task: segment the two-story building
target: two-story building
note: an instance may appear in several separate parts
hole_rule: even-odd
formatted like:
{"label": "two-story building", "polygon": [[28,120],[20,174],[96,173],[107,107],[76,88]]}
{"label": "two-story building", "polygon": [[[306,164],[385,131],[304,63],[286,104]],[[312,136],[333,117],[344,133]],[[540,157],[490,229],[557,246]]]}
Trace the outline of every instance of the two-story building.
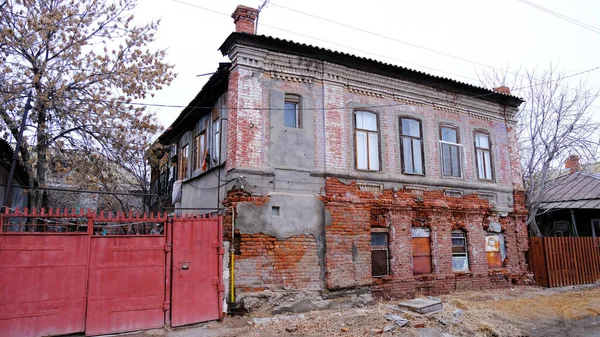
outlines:
{"label": "two-story building", "polygon": [[[175,186],[172,202],[187,213],[206,213],[218,208],[225,213],[224,239],[236,256],[234,267],[225,256],[224,266],[235,269],[235,286],[237,298],[300,290],[334,297],[336,293],[371,292],[376,298],[407,297],[417,293],[436,294],[461,289],[500,287],[527,281],[525,252],[528,248],[527,229],[514,116],[522,100],[510,94],[508,88],[488,89],[365,58],[271,37],[254,35],[255,9],[239,5],[233,14],[236,29],[219,49],[231,62],[222,64],[159,140],[164,147],[173,149],[155,169],[155,177],[167,177],[156,186]],[[236,232],[231,236],[232,221]]]}

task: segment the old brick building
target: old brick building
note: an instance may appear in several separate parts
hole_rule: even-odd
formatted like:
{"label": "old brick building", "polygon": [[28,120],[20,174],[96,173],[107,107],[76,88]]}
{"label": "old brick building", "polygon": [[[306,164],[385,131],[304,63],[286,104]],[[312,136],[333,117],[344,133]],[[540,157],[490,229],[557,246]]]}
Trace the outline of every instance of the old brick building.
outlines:
{"label": "old brick building", "polygon": [[[202,213],[218,207],[225,213],[224,230],[227,248],[231,243],[232,209],[235,213],[235,287],[238,298],[274,291],[311,291],[325,297],[337,293],[370,292],[376,297],[409,297],[416,293],[435,294],[461,289],[500,287],[525,281],[527,270],[524,256],[528,244],[518,151],[515,130],[515,114],[522,101],[503,87],[491,90],[405,68],[303,44],[253,34],[256,10],[239,5],[233,15],[237,30],[228,37],[219,50],[232,61],[221,66],[158,141],[174,150],[161,161],[163,175],[175,183],[174,206]],[[160,177],[160,167],[155,167],[155,177]],[[232,268],[226,255],[225,267]]]}

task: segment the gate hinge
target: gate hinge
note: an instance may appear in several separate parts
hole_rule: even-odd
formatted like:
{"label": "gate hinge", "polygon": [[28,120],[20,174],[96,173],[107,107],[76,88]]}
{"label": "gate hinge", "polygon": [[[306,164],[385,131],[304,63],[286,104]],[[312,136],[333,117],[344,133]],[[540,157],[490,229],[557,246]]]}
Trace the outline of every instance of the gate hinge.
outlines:
{"label": "gate hinge", "polygon": [[171,250],[172,244],[170,243],[165,243],[164,250],[166,252],[171,252]]}
{"label": "gate hinge", "polygon": [[164,301],[163,304],[163,310],[165,310],[165,311],[170,309],[170,302],[168,301]]}

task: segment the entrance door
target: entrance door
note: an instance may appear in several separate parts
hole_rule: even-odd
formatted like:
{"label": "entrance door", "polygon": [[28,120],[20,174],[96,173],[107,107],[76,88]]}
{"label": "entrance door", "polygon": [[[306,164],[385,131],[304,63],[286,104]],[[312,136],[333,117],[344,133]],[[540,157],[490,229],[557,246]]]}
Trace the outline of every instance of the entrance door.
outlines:
{"label": "entrance door", "polygon": [[223,285],[222,280],[222,257],[223,251],[220,218],[216,217],[208,218],[174,218],[173,227],[172,304],[171,310],[172,318],[172,326],[178,326],[219,319],[221,315]]}

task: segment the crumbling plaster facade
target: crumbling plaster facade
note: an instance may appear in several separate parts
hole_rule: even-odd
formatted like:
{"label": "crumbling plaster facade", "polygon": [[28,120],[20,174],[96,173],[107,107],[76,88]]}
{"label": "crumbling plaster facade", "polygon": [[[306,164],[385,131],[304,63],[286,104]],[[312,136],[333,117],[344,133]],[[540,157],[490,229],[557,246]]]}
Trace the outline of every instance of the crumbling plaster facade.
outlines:
{"label": "crumbling plaster facade", "polygon": [[[472,94],[474,87],[450,80],[429,76],[425,82],[414,77],[382,72],[380,67],[399,68],[370,61],[373,69],[322,58],[317,54],[334,52],[270,38],[234,32],[220,49],[229,59],[226,110],[222,150],[225,166],[218,166],[219,175],[204,173],[184,181],[179,208],[212,207],[216,201],[224,206],[224,239],[235,255],[235,286],[237,298],[273,298],[273,293],[304,291],[313,292],[324,298],[341,294],[369,292],[380,298],[407,298],[417,293],[436,294],[457,290],[499,287],[528,281],[525,252],[528,248],[525,210],[514,119],[520,100],[508,95],[504,105],[500,93]],[[356,169],[355,111],[367,111],[377,115],[379,170],[365,171]],[[399,117],[410,117],[421,121],[425,175],[402,174]],[[441,176],[440,125],[451,125],[457,128],[462,149],[460,178],[451,178]],[[431,232],[431,273],[414,275],[411,229],[426,228]],[[480,181],[477,175],[474,138],[476,130],[490,135],[493,176],[492,181]],[[373,231],[387,233],[389,271],[384,276],[372,277],[371,235]],[[457,228],[465,232],[468,249],[468,271],[453,271],[451,232]],[[503,234],[506,256],[500,268],[488,268],[485,235],[490,231]],[[284,128],[284,104],[287,94],[299,98],[298,128]],[[274,44],[288,44],[290,50],[311,49],[307,53],[289,52]],[[235,238],[232,243],[231,227],[235,214]],[[336,54],[345,60],[353,56]],[[486,99],[493,94],[498,100]]]}
{"label": "crumbling plaster facade", "polygon": [[[229,83],[229,125],[226,168],[229,176],[243,176],[243,193],[239,182],[224,203],[235,207],[240,238],[236,268],[236,288],[242,293],[289,289],[332,291],[351,288],[371,289],[377,297],[406,297],[418,293],[437,294],[459,289],[487,288],[525,282],[527,270],[524,257],[527,241],[514,117],[515,109],[478,99],[305,57],[279,53],[251,46],[235,45],[227,52],[232,62]],[[353,115],[356,110],[374,111],[378,115],[381,170],[377,172],[360,171],[355,168],[354,127]],[[399,116],[411,116],[423,122],[425,177],[401,174]],[[445,123],[457,126],[464,146],[463,178],[442,178],[440,165],[439,126]],[[432,229],[432,253],[433,273],[414,277],[412,271],[411,226],[424,226]],[[390,276],[371,277],[370,229],[377,226],[389,228]],[[475,130],[484,130],[491,135],[494,173],[494,182],[482,182],[477,180],[473,134]],[[501,223],[506,240],[507,259],[503,268],[492,270],[487,267],[484,236],[491,220]],[[452,246],[450,234],[453,229],[464,229],[469,245],[469,272],[455,273],[452,269]],[[286,93],[301,97],[301,128],[283,128],[283,106]],[[375,192],[363,191],[359,185],[376,187]],[[272,208],[277,206],[279,214],[273,215]]]}

